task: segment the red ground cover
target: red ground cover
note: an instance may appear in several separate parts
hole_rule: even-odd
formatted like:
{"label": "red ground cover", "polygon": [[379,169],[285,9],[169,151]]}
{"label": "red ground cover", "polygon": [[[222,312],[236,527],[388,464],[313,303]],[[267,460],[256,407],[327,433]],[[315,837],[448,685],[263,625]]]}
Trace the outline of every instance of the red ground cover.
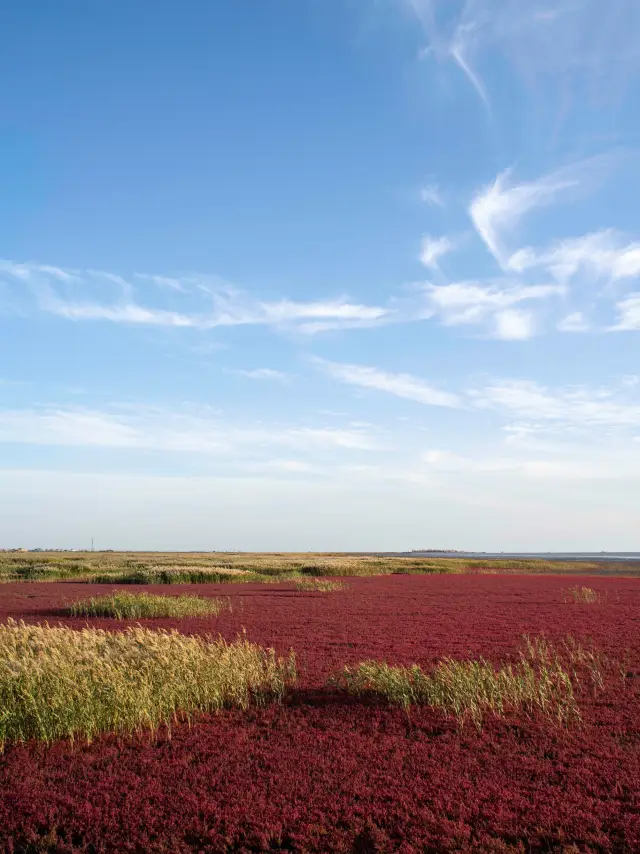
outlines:
{"label": "red ground cover", "polygon": [[[175,729],[171,739],[101,740],[93,745],[15,746],[0,757],[0,850],[8,852],[254,852],[279,851],[314,852],[640,852],[640,707],[635,675],[640,674],[640,582],[631,579],[476,575],[472,576],[402,576],[350,580],[349,591],[329,594],[297,592],[290,586],[199,586],[200,595],[231,595],[234,611],[216,618],[147,621],[191,632],[219,632],[232,639],[243,626],[249,639],[299,654],[302,692],[288,704],[244,713],[230,712]],[[513,655],[524,632],[560,639],[569,634],[627,662],[625,683],[617,677],[602,694],[581,693],[582,726],[561,732],[549,723],[514,719],[489,720],[480,734],[470,725],[464,729],[428,708],[405,713],[319,691],[329,673],[368,657],[429,666],[441,656],[486,656],[497,662]],[[83,626],[85,621],[62,618],[63,603],[107,589],[77,584],[15,584],[0,587],[0,621],[10,617]],[[579,582],[601,591],[607,600],[601,605],[565,604],[562,591]],[[122,626],[106,619],[91,621],[103,627]]]}

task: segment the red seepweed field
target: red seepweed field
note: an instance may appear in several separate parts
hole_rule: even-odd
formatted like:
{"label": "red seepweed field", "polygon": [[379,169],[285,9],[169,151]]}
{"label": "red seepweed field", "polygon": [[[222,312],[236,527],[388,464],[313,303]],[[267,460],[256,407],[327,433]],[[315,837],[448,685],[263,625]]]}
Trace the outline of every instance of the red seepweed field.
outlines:
{"label": "red seepweed field", "polygon": [[[0,759],[0,851],[13,852],[270,852],[627,852],[640,852],[640,707],[637,683],[640,675],[640,588],[637,579],[507,575],[398,576],[347,579],[348,589],[330,593],[307,592],[287,582],[276,585],[194,585],[169,591],[231,596],[232,610],[213,617],[144,620],[144,624],[194,633],[220,633],[230,641],[244,629],[248,639],[284,652],[296,650],[300,686],[284,702],[245,712],[227,711],[154,735],[98,738],[95,742],[9,745]],[[563,727],[545,719],[509,714],[502,718],[487,717],[480,730],[428,707],[392,708],[377,700],[356,698],[327,687],[327,679],[345,665],[373,659],[432,668],[441,658],[486,658],[496,664],[514,659],[524,634],[560,642],[569,635],[617,661],[600,692],[585,682],[577,689],[582,721]],[[0,592],[0,622],[10,618],[83,627],[88,620],[65,617],[64,606],[87,595],[87,585],[71,583],[4,584]],[[573,602],[565,591],[574,584],[586,584],[600,595],[596,603]],[[122,621],[92,618],[91,626],[120,630]],[[113,589],[92,584],[92,596]],[[148,592],[167,593],[166,588],[146,586]]]}

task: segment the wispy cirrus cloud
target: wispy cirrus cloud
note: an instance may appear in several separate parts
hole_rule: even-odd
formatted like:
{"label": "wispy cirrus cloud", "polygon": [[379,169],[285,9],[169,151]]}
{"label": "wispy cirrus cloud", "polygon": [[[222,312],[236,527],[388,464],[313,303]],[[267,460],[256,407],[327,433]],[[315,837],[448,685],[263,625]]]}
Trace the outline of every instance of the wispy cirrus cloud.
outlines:
{"label": "wispy cirrus cloud", "polygon": [[496,380],[469,392],[470,399],[476,408],[491,409],[513,418],[524,419],[531,423],[552,423],[585,429],[606,427],[619,428],[640,428],[640,399],[637,394],[631,396],[620,388],[582,386],[563,388],[550,388],[532,380]]}
{"label": "wispy cirrus cloud", "polygon": [[135,303],[126,303],[111,306],[94,303],[67,303],[57,299],[47,303],[47,311],[52,314],[70,320],[79,321],[83,320],[106,321],[118,324],[169,327],[198,328],[203,329],[212,328],[206,319],[157,308],[148,308]]}
{"label": "wispy cirrus cloud", "polygon": [[[514,250],[509,247],[510,239],[516,232],[523,219],[533,211],[556,203],[573,201],[595,190],[625,156],[622,152],[614,150],[608,153],[573,162],[528,181],[516,180],[512,169],[504,170],[489,184],[476,193],[469,206],[468,212],[476,232],[502,269],[522,271],[529,257],[528,251]],[[536,257],[533,252],[531,260]]]}
{"label": "wispy cirrus cloud", "polygon": [[579,273],[598,279],[602,278],[613,281],[621,279],[635,278],[640,276],[640,241],[629,240],[611,227],[575,238],[567,238],[556,241],[551,247],[539,251],[529,247],[520,249],[509,258],[508,263],[509,268],[520,273],[532,269],[544,268],[558,281],[567,283]]}
{"label": "wispy cirrus cloud", "polygon": [[603,18],[603,8],[600,0],[535,0],[526,3],[512,0],[469,0],[455,4],[445,0],[401,0],[400,4],[420,26],[426,45],[420,56],[456,66],[486,107],[490,106],[493,79],[489,73],[483,74],[487,60],[495,56],[508,63],[532,92],[544,91],[560,106],[560,100],[582,95],[585,91],[604,100],[612,100],[640,71],[640,21],[635,0],[619,0],[613,13]]}
{"label": "wispy cirrus cloud", "polygon": [[313,361],[327,374],[338,381],[364,389],[371,389],[427,405],[470,410],[492,410],[505,419],[512,433],[535,432],[535,424],[554,424],[562,427],[596,431],[602,428],[640,428],[640,395],[635,377],[623,377],[613,385],[597,387],[586,385],[563,387],[550,387],[529,379],[497,378],[454,391],[439,388],[412,374],[389,372],[377,367],[334,362],[317,358]]}
{"label": "wispy cirrus cloud", "polygon": [[[101,321],[127,325],[189,328],[202,330],[245,325],[264,326],[310,334],[338,329],[367,327],[385,321],[392,311],[387,307],[357,303],[344,296],[303,302],[284,298],[277,300],[263,300],[211,277],[191,276],[180,278],[137,274],[133,279],[173,290],[173,308],[140,302],[136,285],[122,277],[108,272],[85,270],[68,270],[35,263],[19,263],[0,260],[0,280],[19,285],[25,301],[30,297],[37,310],[72,321]],[[157,302],[157,293],[145,293],[146,300]]]}
{"label": "wispy cirrus cloud", "polygon": [[447,54],[457,65],[466,77],[471,85],[487,108],[490,108],[490,99],[484,83],[480,75],[473,66],[472,55],[478,36],[480,25],[478,21],[470,19],[460,21],[455,28],[453,35],[447,46]]}
{"label": "wispy cirrus cloud", "polygon": [[[636,0],[620,0],[612,14],[606,14],[600,0],[532,0],[526,3],[519,0],[392,0],[420,29],[425,44],[419,55],[424,61],[453,69],[446,82],[455,81],[455,68],[490,112],[494,133],[513,128],[515,102],[534,130],[532,145],[520,143],[520,164],[532,157],[539,163],[545,136],[551,150],[587,151],[604,142],[622,141],[620,109],[625,90],[640,77],[640,17]],[[541,304],[506,308],[499,313],[470,309],[468,324],[477,322],[486,327],[483,331],[505,339],[524,340],[547,329],[568,333],[634,331],[638,329],[637,288],[625,293],[623,288],[640,276],[640,243],[637,237],[628,237],[608,225],[616,224],[618,203],[609,200],[597,212],[609,211],[613,224],[597,216],[587,232],[576,237],[576,224],[584,221],[584,209],[574,218],[570,209],[563,222],[558,214],[548,218],[566,232],[549,238],[547,224],[533,217],[556,205],[576,203],[598,186],[633,153],[619,148],[605,155],[589,157],[558,167],[551,160],[551,170],[532,178],[520,178],[513,167],[503,170],[472,197],[467,209],[473,228],[506,279],[499,287],[508,289],[514,284],[529,285],[554,281],[567,287],[566,298],[551,311]],[[437,243],[427,242],[424,254],[425,266],[438,271]],[[514,92],[506,99],[502,82],[510,66]],[[616,108],[614,123],[607,125],[602,112],[609,106]],[[603,136],[574,129],[592,127],[595,118]],[[435,312],[445,324],[458,325],[456,314],[452,317]],[[624,197],[621,214],[629,219]]]}
{"label": "wispy cirrus cloud", "polygon": [[292,376],[288,373],[277,370],[263,367],[254,369],[233,369],[229,372],[249,379],[258,380],[274,381],[284,383],[288,382]]}
{"label": "wispy cirrus cloud", "polygon": [[145,282],[149,282],[156,285],[161,288],[182,292],[186,291],[185,286],[179,278],[158,275],[137,273],[135,275],[135,279]]}
{"label": "wispy cirrus cloud", "polygon": [[[634,294],[606,288],[611,281],[625,285],[640,277],[640,241],[611,228],[553,240],[541,246],[531,240],[517,241],[518,227],[537,209],[574,198],[595,187],[617,161],[616,152],[576,162],[530,181],[517,181],[509,169],[472,197],[467,210],[477,234],[499,267],[499,275],[471,281],[450,279],[442,272],[441,259],[457,250],[447,267],[454,268],[467,245],[460,237],[423,235],[419,260],[432,272],[437,283],[421,283],[393,292],[378,304],[361,303],[343,295],[303,301],[286,298],[264,299],[209,275],[194,275],[179,277],[135,274],[130,280],[110,272],[58,268],[50,265],[0,261],[0,284],[12,292],[11,309],[34,310],[76,322],[105,322],[121,325],[206,331],[245,326],[262,326],[278,332],[312,335],[430,320],[448,327],[477,326],[482,336],[514,341],[526,340],[551,328],[560,332],[637,330],[638,326]],[[603,317],[594,319],[590,308],[600,301],[605,306]],[[601,288],[593,293],[586,289],[590,281]]]}
{"label": "wispy cirrus cloud", "polygon": [[[535,327],[534,320],[522,310],[515,311],[516,304],[553,296],[560,286],[517,286],[508,281],[414,286],[402,296],[392,296],[382,305],[369,305],[350,301],[346,296],[331,299],[299,301],[289,299],[263,300],[211,277],[186,277],[158,284],[157,277],[134,276],[134,283],[116,274],[97,271],[66,270],[38,264],[17,264],[5,261],[0,263],[0,280],[11,284],[26,308],[75,322],[105,322],[123,326],[184,329],[200,331],[247,326],[264,326],[273,330],[308,335],[433,319],[449,326],[477,323],[485,326],[487,334],[512,340],[531,336]],[[457,247],[447,235],[435,238],[424,236],[422,246],[421,261],[440,276],[439,259]]]}
{"label": "wispy cirrus cloud", "polygon": [[560,193],[578,186],[578,181],[576,177],[571,178],[561,173],[554,173],[528,183],[514,184],[510,182],[511,172],[507,170],[499,175],[492,183],[483,189],[474,197],[469,208],[469,215],[478,234],[501,267],[507,268],[510,255],[505,245],[506,235],[513,231],[524,216],[533,209],[553,202]]}
{"label": "wispy cirrus cloud", "polygon": [[456,245],[448,236],[434,237],[425,234],[422,238],[419,259],[424,266],[431,269],[439,269],[439,259],[452,251]]}
{"label": "wispy cirrus cloud", "polygon": [[420,190],[420,200],[425,203],[437,207],[444,207],[444,202],[441,190],[437,183],[430,183],[423,186]]}
{"label": "wispy cirrus cloud", "polygon": [[489,97],[485,86],[479,74],[474,68],[472,54],[477,36],[478,24],[464,9],[460,16],[451,16],[443,23],[439,14],[440,7],[436,0],[404,0],[404,4],[420,23],[427,43],[420,53],[421,58],[434,57],[439,61],[447,60],[453,62],[463,74],[488,109],[490,105]]}
{"label": "wispy cirrus cloud", "polygon": [[372,430],[360,425],[332,426],[242,424],[229,423],[209,412],[137,406],[122,407],[114,406],[98,410],[64,405],[0,411],[0,442],[7,443],[82,447],[86,446],[213,455],[227,454],[237,450],[243,458],[252,457],[274,447],[286,448],[300,452],[371,451],[380,448],[379,438]]}
{"label": "wispy cirrus cloud", "polygon": [[[500,277],[470,282],[454,282],[426,286],[427,305],[444,324],[449,326],[481,324],[491,336],[513,340],[524,340],[540,332],[544,321],[552,321],[546,326],[562,332],[631,330],[636,328],[634,292],[624,294],[624,288],[640,277],[640,241],[614,228],[604,228],[578,236],[552,238],[539,245],[520,240],[519,228],[530,214],[554,204],[574,201],[597,188],[618,162],[618,152],[612,152],[568,165],[530,181],[516,181],[512,169],[500,173],[493,182],[475,194],[469,205],[468,213],[476,232],[500,269]],[[431,238],[426,242],[426,262],[440,274],[437,258],[447,246]],[[612,313],[619,315],[616,323],[611,320]],[[529,302],[527,308],[517,305]]]}
{"label": "wispy cirrus cloud", "polygon": [[329,375],[341,382],[361,388],[385,392],[398,397],[432,406],[455,408],[460,406],[460,399],[456,394],[439,389],[412,375],[404,373],[391,373],[373,367],[333,362],[316,358],[316,363]]}

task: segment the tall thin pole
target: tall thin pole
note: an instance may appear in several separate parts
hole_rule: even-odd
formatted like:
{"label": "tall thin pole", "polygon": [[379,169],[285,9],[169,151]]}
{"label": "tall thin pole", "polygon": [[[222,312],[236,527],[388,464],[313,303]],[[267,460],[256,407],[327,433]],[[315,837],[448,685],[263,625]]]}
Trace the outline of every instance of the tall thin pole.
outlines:
{"label": "tall thin pole", "polygon": [[94,552],[94,539],[92,536],[92,540],[91,551]]}

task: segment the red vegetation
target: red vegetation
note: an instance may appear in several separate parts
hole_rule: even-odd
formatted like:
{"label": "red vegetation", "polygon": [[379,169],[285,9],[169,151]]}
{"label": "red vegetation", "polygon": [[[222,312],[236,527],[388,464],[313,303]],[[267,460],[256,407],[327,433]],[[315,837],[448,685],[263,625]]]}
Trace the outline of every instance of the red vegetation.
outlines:
{"label": "red vegetation", "polygon": [[[223,587],[232,600],[234,612],[214,618],[144,622],[194,632],[221,632],[230,639],[244,626],[250,640],[298,652],[302,691],[286,705],[245,713],[231,712],[174,730],[172,739],[102,740],[92,745],[13,746],[0,759],[0,851],[10,852],[127,852],[175,854],[190,852],[500,852],[640,852],[640,706],[635,676],[640,670],[640,587],[635,579],[591,578],[584,582],[603,594],[603,605],[564,603],[565,577],[477,576],[403,576],[350,580],[349,590],[330,594],[295,592],[291,585]],[[428,708],[405,713],[319,691],[327,676],[345,664],[369,658],[428,666],[442,656],[485,656],[497,662],[513,655],[523,632],[559,640],[570,634],[625,662],[626,681],[613,674],[605,691],[594,696],[588,686],[579,694],[583,725],[563,732],[547,722],[511,718],[487,721],[482,732],[463,728]],[[21,584],[1,587],[0,616],[81,626],[86,622],[62,617],[63,605],[86,594],[85,584]],[[91,620],[92,624],[121,629],[122,622]],[[221,589],[202,585],[198,595],[217,595]]]}

